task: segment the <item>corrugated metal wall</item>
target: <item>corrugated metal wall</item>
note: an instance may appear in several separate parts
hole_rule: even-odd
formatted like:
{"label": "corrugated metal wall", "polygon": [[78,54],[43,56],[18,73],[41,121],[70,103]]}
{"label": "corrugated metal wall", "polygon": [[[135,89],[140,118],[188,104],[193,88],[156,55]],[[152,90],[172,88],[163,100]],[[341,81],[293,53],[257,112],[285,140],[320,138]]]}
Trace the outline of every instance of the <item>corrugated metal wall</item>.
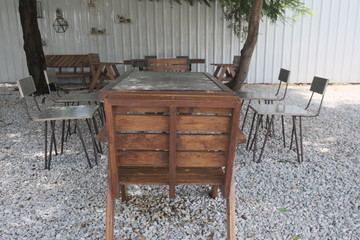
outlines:
{"label": "corrugated metal wall", "polygon": [[[214,70],[210,63],[230,63],[234,55],[238,55],[243,42],[234,35],[222,18],[222,10],[218,4],[213,4],[210,8],[201,3],[191,7],[187,3],[170,5],[168,1],[155,2],[131,0],[93,0],[95,8],[88,8],[89,0],[41,0],[43,17],[38,19],[42,36],[47,45],[43,47],[45,54],[72,54],[99,53],[101,60],[121,62],[126,59],[141,58],[147,55],[156,55],[160,58],[181,55],[188,55],[193,58],[205,58],[207,63],[192,67],[196,71],[206,71],[212,73]],[[248,83],[268,83],[275,82],[280,66],[292,70],[291,83],[303,83],[312,81],[312,76],[317,75],[329,78],[334,83],[360,82],[360,47],[356,44],[360,42],[360,0],[305,0],[305,4],[313,10],[314,16],[301,19],[294,24],[282,24],[272,25],[266,19],[262,22],[258,43],[249,74]],[[22,77],[28,75],[23,47],[22,32],[18,12],[18,0],[0,0],[0,82],[13,82]],[[65,33],[56,33],[52,26],[58,7],[70,26]],[[117,15],[124,15],[133,21],[129,24],[119,24]],[[106,29],[106,34],[102,35],[90,34],[91,28]],[[121,65],[120,70],[124,71],[129,68]]]}

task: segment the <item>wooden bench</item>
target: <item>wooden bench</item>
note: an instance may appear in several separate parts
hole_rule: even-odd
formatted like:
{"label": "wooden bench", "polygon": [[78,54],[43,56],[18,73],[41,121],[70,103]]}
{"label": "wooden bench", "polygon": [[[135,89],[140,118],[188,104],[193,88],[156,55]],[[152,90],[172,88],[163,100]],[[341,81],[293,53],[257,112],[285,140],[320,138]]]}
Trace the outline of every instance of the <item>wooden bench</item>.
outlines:
{"label": "wooden bench", "polygon": [[108,95],[104,101],[107,122],[109,167],[108,174],[106,233],[106,239],[113,239],[114,225],[114,200],[119,197],[119,188],[123,199],[126,199],[126,185],[169,185],[169,198],[175,198],[175,185],[212,185],[214,189],[220,188],[227,203],[227,227],[228,239],[235,239],[235,192],[233,170],[237,139],[239,132],[239,122],[241,103],[239,97],[228,95],[211,95],[207,94],[189,95],[178,95],[162,93],[147,94],[135,93],[124,93],[116,95]]}
{"label": "wooden bench", "polygon": [[[89,53],[91,54],[79,55],[45,55],[46,63],[46,67],[57,68],[57,78],[79,78],[82,80],[82,84],[86,86],[86,79],[87,77],[91,78],[91,73],[90,69],[91,63],[96,63],[100,61],[99,54]],[[88,68],[88,71],[85,69]],[[66,71],[62,70],[66,69]]]}

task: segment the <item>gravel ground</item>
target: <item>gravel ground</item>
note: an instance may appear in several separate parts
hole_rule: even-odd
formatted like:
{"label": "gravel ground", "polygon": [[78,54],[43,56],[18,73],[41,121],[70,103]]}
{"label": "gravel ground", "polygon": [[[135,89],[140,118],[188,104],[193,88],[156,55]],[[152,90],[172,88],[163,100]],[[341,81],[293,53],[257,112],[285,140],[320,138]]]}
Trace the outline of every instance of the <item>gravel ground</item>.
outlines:
{"label": "gravel ground", "polygon": [[[296,153],[282,147],[281,133],[269,140],[262,163],[252,163],[252,154],[242,145],[237,147],[236,171],[237,239],[360,239],[360,142],[358,126],[360,121],[360,85],[330,85],[327,90],[322,111],[319,117],[303,119],[304,137],[305,161],[299,165],[296,161]],[[51,171],[44,170],[43,151],[43,124],[29,121],[19,100],[19,93],[12,84],[0,84],[0,125],[1,129],[0,136],[1,145],[0,162],[0,239],[104,239],[106,205],[105,194],[107,159],[106,154],[102,155],[99,166],[89,169],[76,134],[70,136],[64,155],[54,157]],[[129,188],[130,201],[124,204],[117,200],[116,209],[115,235],[119,239],[207,239],[225,239],[226,233],[225,200],[219,198],[214,200],[207,197],[209,186],[191,187],[177,187],[177,196],[174,201],[167,198],[167,187],[150,186],[140,187],[134,186]],[[290,87],[286,101],[304,107],[309,96],[309,85]],[[276,86],[268,85],[251,85],[250,90],[276,90]],[[43,107],[52,105],[51,101],[45,96]],[[291,121],[286,120],[288,141]],[[245,130],[246,135],[250,125],[248,120]],[[279,130],[280,124],[276,121],[275,130]],[[42,101],[44,96],[40,96],[38,101]]]}

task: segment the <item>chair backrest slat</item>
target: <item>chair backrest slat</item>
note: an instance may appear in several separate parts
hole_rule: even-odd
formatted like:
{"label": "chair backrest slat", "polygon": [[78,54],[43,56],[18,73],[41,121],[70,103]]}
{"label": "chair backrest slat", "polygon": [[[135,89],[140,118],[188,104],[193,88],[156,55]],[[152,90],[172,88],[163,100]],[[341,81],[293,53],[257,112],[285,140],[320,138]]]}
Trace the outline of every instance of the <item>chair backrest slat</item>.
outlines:
{"label": "chair backrest slat", "polygon": [[173,58],[169,59],[148,59],[148,70],[151,71],[188,71],[189,69],[188,65],[189,61],[189,59],[187,58]]}
{"label": "chair backrest slat", "polygon": [[21,97],[23,98],[32,94],[36,91],[36,88],[33,80],[31,76],[30,77],[22,78],[24,79],[17,80],[17,82],[19,89]]}
{"label": "chair backrest slat", "polygon": [[[168,174],[169,178],[162,178],[155,181],[163,184],[184,184],[184,178],[179,183],[175,175],[179,174],[184,176],[183,168],[213,169],[215,176],[209,177],[209,173],[199,177],[204,184],[213,184],[215,180],[221,185],[225,185],[231,175],[235,152],[240,112],[240,100],[235,96],[185,95],[154,94],[150,95],[133,93],[113,96],[109,95],[105,100],[105,105],[109,138],[110,166],[115,177],[120,169],[149,168],[161,168],[163,172]],[[144,175],[138,175],[139,179],[129,173],[131,177],[130,183],[144,184]],[[194,180],[189,180],[189,184],[199,184]],[[153,181],[150,176],[145,181]],[[123,184],[126,184],[126,179],[122,179]],[[171,178],[176,183],[170,183]],[[191,175],[188,179],[195,179]],[[176,174],[170,174],[172,170]],[[222,172],[221,168],[226,169]],[[228,189],[224,192],[229,193]]]}

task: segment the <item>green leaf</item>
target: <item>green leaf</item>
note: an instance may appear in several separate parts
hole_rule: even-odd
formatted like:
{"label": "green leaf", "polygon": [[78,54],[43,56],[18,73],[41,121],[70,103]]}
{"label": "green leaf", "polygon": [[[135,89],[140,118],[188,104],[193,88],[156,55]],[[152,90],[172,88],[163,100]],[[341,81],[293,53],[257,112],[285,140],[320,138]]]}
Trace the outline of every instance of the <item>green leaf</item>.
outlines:
{"label": "green leaf", "polygon": [[291,238],[291,239],[296,240],[303,238],[300,236],[294,236],[292,237]]}
{"label": "green leaf", "polygon": [[289,211],[285,208],[279,208],[278,210],[281,212],[286,212]]}

